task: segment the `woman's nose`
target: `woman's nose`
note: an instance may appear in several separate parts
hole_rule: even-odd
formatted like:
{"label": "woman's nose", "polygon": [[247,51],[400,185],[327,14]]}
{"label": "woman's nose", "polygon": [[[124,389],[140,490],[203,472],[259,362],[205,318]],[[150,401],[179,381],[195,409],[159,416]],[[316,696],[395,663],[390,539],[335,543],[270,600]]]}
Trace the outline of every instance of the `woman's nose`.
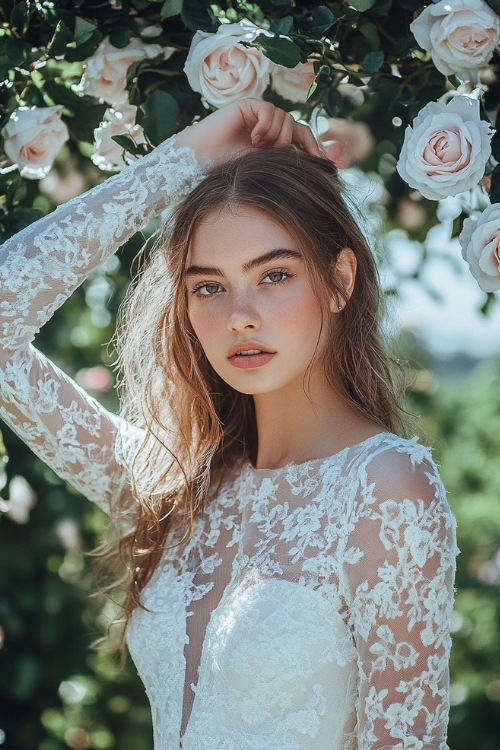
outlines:
{"label": "woman's nose", "polygon": [[248,295],[241,295],[233,299],[230,312],[228,319],[228,327],[230,331],[237,332],[248,330],[258,330],[260,327],[260,316]]}

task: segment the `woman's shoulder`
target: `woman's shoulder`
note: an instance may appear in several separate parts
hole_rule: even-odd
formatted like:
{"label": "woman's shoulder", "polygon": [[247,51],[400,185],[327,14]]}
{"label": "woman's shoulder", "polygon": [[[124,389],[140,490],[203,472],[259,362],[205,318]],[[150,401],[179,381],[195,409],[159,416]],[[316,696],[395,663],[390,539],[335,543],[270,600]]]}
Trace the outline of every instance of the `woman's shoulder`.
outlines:
{"label": "woman's shoulder", "polygon": [[349,464],[351,478],[355,480],[364,498],[371,498],[373,502],[382,501],[389,498],[396,501],[408,499],[418,499],[426,504],[438,501],[447,507],[446,494],[437,465],[432,456],[431,448],[420,442],[418,437],[405,438],[386,431],[377,435],[354,448]]}

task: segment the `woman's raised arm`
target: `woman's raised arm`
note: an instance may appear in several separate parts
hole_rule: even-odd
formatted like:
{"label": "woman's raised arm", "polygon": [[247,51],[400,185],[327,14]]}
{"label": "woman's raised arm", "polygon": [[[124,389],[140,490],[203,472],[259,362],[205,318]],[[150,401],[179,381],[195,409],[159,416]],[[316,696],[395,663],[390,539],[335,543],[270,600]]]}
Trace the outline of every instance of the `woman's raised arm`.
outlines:
{"label": "woman's raised arm", "polygon": [[72,200],[8,240],[0,248],[0,417],[57,473],[86,495],[106,508],[126,490],[128,472],[116,456],[117,436],[121,445],[134,434],[123,422],[105,410],[33,347],[31,343],[39,329],[91,272],[152,217],[188,191],[198,182],[202,174],[192,150],[188,148],[175,148],[174,139],[170,139],[150,154],[87,193]]}
{"label": "woman's raised arm", "polygon": [[116,447],[134,443],[134,431],[121,420],[108,412],[42,355],[31,346],[36,333],[90,273],[151,218],[190,191],[200,180],[207,165],[253,145],[286,145],[293,142],[309,150],[317,148],[315,139],[306,126],[295,123],[291,117],[269,103],[249,100],[220,110],[162,144],[151,153],[89,192],[70,201],[5,242],[0,248],[0,417],[44,460],[61,476],[90,498],[106,507],[126,490],[128,475],[126,461]]}

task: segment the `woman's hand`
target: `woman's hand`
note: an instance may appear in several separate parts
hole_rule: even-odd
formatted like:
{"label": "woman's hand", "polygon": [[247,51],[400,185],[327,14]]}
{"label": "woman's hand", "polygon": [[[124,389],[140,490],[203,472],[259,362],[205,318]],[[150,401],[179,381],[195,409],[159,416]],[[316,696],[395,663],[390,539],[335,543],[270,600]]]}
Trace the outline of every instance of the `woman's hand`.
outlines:
{"label": "woman's hand", "polygon": [[176,146],[190,146],[195,151],[198,161],[203,168],[220,161],[224,161],[253,147],[261,146],[284,147],[294,144],[313,155],[323,157],[325,156],[309,126],[298,122],[288,113],[268,102],[254,99],[244,99],[216,111],[203,120],[187,128],[176,136]]}

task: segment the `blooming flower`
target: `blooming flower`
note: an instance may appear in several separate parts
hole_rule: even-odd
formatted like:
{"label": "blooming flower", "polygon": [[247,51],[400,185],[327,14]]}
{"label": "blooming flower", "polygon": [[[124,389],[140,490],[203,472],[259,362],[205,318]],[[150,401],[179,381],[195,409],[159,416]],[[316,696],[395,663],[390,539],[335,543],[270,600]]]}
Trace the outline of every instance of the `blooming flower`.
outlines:
{"label": "blooming flower", "polygon": [[120,48],[115,47],[109,42],[109,37],[105,37],[93,55],[84,62],[84,73],[79,85],[80,90],[109,104],[116,106],[127,102],[128,97],[126,87],[127,71],[132,64],[145,59],[149,59],[162,55],[167,60],[175,50],[158,44],[148,44],[139,38],[132,38],[130,42],[126,47]]}
{"label": "blooming flower", "polygon": [[21,176],[31,179],[40,179],[46,176],[50,170],[55,157],[69,137],[68,129],[61,119],[62,105],[48,107],[20,107],[12,113],[6,125],[2,128],[1,133],[4,139],[4,150],[9,159],[18,166]]}
{"label": "blooming flower", "polygon": [[460,79],[477,81],[477,70],[488,63],[500,40],[500,19],[483,0],[443,0],[429,4],[410,26],[411,30],[420,46],[426,50],[430,50],[434,64],[439,71],[446,75],[456,74]]}
{"label": "blooming flower", "polygon": [[299,63],[294,68],[290,68],[280,65],[275,65],[271,71],[271,83],[272,87],[277,94],[285,99],[294,102],[302,103],[306,101],[308,92],[315,79],[314,67],[312,61],[304,63]]}
{"label": "blooming flower", "polygon": [[133,155],[124,151],[123,147],[113,140],[113,136],[126,134],[131,136],[138,145],[145,142],[143,127],[135,123],[137,107],[126,104],[119,107],[106,110],[105,119],[94,132],[94,149],[91,159],[101,169],[109,171],[119,171],[136,159]]}
{"label": "blooming flower", "polygon": [[399,174],[412,187],[418,189],[425,198],[437,200],[463,192],[475,186],[483,176],[485,165],[491,154],[490,125],[480,118],[479,101],[467,96],[456,96],[447,103],[431,102],[421,110],[411,125],[407,127],[403,145],[397,167]]}
{"label": "blooming flower", "polygon": [[192,90],[199,92],[207,103],[218,108],[242,98],[260,98],[269,84],[271,63],[257,48],[245,48],[240,42],[251,42],[263,31],[252,23],[244,19],[238,23],[230,24],[221,24],[215,34],[198,31],[193,38],[184,69]]}
{"label": "blooming flower", "polygon": [[463,257],[469,264],[470,270],[482,291],[491,292],[500,290],[500,204],[497,203],[487,207],[479,217],[470,217],[465,219],[462,231],[459,236]]}

